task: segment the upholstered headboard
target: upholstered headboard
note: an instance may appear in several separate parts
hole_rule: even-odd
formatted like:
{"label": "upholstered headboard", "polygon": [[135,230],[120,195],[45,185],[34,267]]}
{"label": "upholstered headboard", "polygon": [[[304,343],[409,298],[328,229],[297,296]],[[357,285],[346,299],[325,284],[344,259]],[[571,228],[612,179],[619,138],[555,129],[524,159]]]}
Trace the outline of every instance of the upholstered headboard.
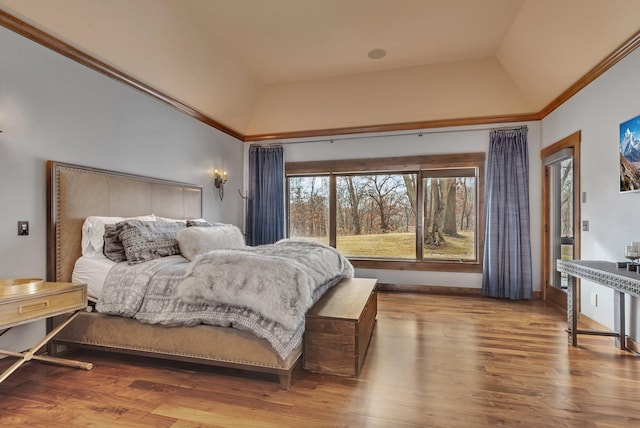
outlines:
{"label": "upholstered headboard", "polygon": [[75,262],[81,254],[82,225],[86,217],[93,215],[127,217],[153,213],[159,216],[171,218],[200,218],[202,214],[202,187],[194,185],[129,174],[51,161],[47,161],[47,281],[70,281]]}

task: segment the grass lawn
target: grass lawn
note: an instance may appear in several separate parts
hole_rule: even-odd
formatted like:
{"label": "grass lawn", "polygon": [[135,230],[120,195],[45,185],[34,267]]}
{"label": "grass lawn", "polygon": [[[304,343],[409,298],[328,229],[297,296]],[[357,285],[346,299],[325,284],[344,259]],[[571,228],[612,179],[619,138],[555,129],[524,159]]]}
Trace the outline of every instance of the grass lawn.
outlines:
{"label": "grass lawn", "polygon": [[[415,233],[396,233],[365,235],[350,235],[337,237],[337,249],[348,256],[415,259],[416,255],[415,248]],[[425,258],[453,259],[465,258],[474,258],[473,232],[464,230],[459,237],[445,236],[446,241],[440,246],[425,246],[424,251]],[[327,244],[329,238],[303,238]]]}
{"label": "grass lawn", "polygon": [[474,238],[474,231],[461,231],[457,237],[453,237],[445,235],[445,243],[439,246],[425,245],[424,252],[424,258],[430,258],[459,259],[471,259],[475,258]]}
{"label": "grass lawn", "polygon": [[415,259],[416,255],[415,250],[416,245],[415,240],[415,233],[390,233],[386,234],[356,235],[337,236],[337,249],[347,256],[370,257],[399,258]]}

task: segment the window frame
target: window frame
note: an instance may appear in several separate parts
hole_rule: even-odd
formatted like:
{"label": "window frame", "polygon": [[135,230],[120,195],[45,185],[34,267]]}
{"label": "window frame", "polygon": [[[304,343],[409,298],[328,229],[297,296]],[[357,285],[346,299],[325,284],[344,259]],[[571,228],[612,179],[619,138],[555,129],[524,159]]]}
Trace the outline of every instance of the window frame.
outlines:
{"label": "window frame", "polygon": [[[331,246],[336,247],[336,175],[353,174],[380,173],[387,172],[391,174],[413,173],[417,174],[417,203],[418,211],[416,221],[416,260],[407,260],[355,257],[348,257],[355,268],[427,271],[464,272],[474,273],[482,272],[482,265],[484,242],[484,201],[485,163],[486,155],[484,152],[446,154],[402,157],[317,161],[285,162],[285,175],[287,179],[291,176],[316,176],[320,175],[329,177],[329,241]],[[454,169],[466,169],[476,168],[476,260],[459,261],[455,260],[423,259],[424,213],[423,170]],[[289,233],[289,207],[287,203],[287,236]],[[287,201],[290,197],[287,183]]]}

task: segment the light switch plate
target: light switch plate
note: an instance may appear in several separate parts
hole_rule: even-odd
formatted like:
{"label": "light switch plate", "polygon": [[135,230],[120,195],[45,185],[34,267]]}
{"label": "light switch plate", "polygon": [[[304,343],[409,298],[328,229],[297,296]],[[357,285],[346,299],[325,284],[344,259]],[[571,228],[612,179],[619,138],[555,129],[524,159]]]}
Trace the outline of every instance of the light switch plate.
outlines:
{"label": "light switch plate", "polygon": [[21,236],[25,236],[29,235],[29,222],[27,221],[18,221],[18,235]]}

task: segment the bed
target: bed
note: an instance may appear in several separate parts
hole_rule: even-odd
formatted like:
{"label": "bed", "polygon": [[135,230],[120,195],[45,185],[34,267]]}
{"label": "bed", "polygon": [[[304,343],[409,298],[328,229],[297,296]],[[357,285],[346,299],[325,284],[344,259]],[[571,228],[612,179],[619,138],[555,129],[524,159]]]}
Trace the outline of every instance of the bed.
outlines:
{"label": "bed", "polygon": [[[128,218],[150,214],[167,219],[200,219],[202,215],[202,187],[193,185],[52,161],[47,161],[47,168],[47,281],[71,282],[76,263],[83,255],[83,225],[89,216],[124,217]],[[53,354],[62,352],[70,347],[81,347],[268,373],[277,375],[283,388],[288,389],[291,385],[292,372],[302,356],[302,340],[285,353],[274,349],[273,342],[244,329],[202,324],[187,326],[141,322],[134,318],[110,315],[95,311],[83,312],[56,337],[49,350]],[[52,319],[48,327],[52,328],[63,319]],[[182,258],[178,255],[162,259],[162,264],[173,257]],[[198,265],[206,255],[191,264]],[[334,284],[325,284],[325,290]]]}

